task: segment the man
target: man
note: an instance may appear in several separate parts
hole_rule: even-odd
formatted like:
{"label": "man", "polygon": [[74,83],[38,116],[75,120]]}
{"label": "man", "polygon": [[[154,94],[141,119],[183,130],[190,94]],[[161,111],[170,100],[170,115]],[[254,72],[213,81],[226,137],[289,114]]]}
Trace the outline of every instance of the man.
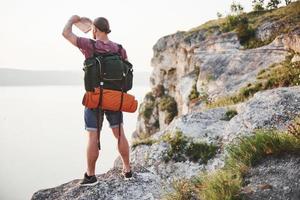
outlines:
{"label": "man", "polygon": [[[88,19],[86,18],[81,18],[77,15],[73,15],[69,20],[65,26],[63,32],[63,36],[70,42],[75,46],[79,48],[84,55],[86,59],[93,55],[93,48],[96,52],[103,53],[111,52],[114,53],[119,53],[123,59],[127,60],[127,55],[125,50],[123,47],[120,51],[118,44],[115,43],[109,40],[108,35],[111,32],[110,29],[108,20],[102,17],[97,18],[92,22],[91,22],[93,38],[95,42],[94,46],[89,38],[79,37],[75,35],[72,31],[72,25],[78,22],[82,19]],[[93,185],[97,184],[97,179],[95,175],[95,167],[99,152],[98,148],[97,125],[96,109],[91,109],[85,108],[84,112],[85,128],[88,134],[87,157],[87,170],[84,175],[81,185]],[[129,161],[129,147],[128,142],[124,133],[123,126],[123,116],[122,112],[118,111],[108,111],[106,110],[100,113],[102,113],[100,124],[100,129],[102,128],[103,120],[103,115],[105,114],[114,135],[119,141],[118,146],[118,150],[122,159],[123,165],[123,174],[126,180],[132,177],[131,167]],[[121,132],[119,135],[119,123]]]}

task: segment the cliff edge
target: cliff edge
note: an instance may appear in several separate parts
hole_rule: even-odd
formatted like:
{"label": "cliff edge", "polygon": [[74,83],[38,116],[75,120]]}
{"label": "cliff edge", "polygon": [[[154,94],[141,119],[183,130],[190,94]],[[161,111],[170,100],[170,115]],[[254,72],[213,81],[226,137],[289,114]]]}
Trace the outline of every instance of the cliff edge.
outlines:
{"label": "cliff edge", "polygon": [[[252,12],[210,21],[189,31],[177,33],[163,37],[153,46],[152,70],[150,81],[152,90],[146,95],[139,109],[138,121],[131,148],[131,162],[134,167],[134,180],[124,181],[120,176],[120,158],[115,161],[115,167],[107,173],[98,176],[99,182],[95,187],[82,188],[78,186],[79,179],[56,187],[38,191],[33,195],[32,199],[162,199],[236,199],[240,198],[253,199],[267,199],[271,196],[275,199],[300,199],[300,172],[299,168],[300,148],[300,12],[300,2],[296,1],[287,6],[273,10]],[[290,177],[294,181],[287,181]]]}

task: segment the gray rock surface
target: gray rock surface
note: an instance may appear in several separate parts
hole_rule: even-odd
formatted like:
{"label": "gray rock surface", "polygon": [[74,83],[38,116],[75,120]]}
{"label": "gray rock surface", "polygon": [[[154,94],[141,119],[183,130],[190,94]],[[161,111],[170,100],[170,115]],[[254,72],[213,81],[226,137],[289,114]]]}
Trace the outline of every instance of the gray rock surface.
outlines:
{"label": "gray rock surface", "polygon": [[165,163],[163,157],[171,146],[164,142],[159,142],[150,146],[146,145],[139,145],[131,154],[133,164],[141,164],[154,173],[158,175],[163,179],[168,179],[176,174],[176,178],[189,178],[207,169],[212,170],[220,168],[224,165],[224,159],[225,153],[222,148],[238,137],[251,135],[255,129],[264,128],[273,128],[285,130],[287,126],[295,117],[300,115],[300,86],[294,86],[296,87],[280,88],[260,92],[248,101],[236,106],[237,114],[229,121],[224,120],[225,114],[229,108],[219,108],[209,109],[204,111],[186,114],[178,117],[165,129],[153,135],[152,138],[159,141],[165,133],[175,133],[177,129],[182,132],[185,136],[189,137],[196,141],[212,143],[220,147],[220,152],[206,164],[187,162],[173,163]]}
{"label": "gray rock surface", "polygon": [[266,21],[265,23],[261,24],[258,28],[256,32],[256,37],[261,40],[264,41],[270,39],[272,36],[273,35],[281,29],[288,25],[288,24],[285,23],[280,21]]}
{"label": "gray rock surface", "polygon": [[[271,44],[257,49],[243,50],[235,33],[224,33],[216,36],[202,37],[197,37],[193,35],[201,34],[201,30],[188,37],[184,33],[180,32],[175,34],[161,38],[154,47],[154,55],[152,61],[153,70],[151,78],[153,87],[159,84],[163,84],[168,91],[170,95],[174,96],[179,106],[179,114],[186,114],[187,110],[182,105],[186,103],[178,88],[182,77],[193,71],[198,66],[200,70],[197,85],[197,90],[206,92],[213,98],[235,92],[239,88],[254,80],[258,71],[267,67],[274,63],[283,61],[288,52],[286,46],[290,42],[282,42],[283,38],[278,38]],[[191,90],[187,87],[185,91],[187,94]]]}
{"label": "gray rock surface", "polygon": [[[192,33],[180,32],[160,38],[153,48],[154,54],[152,61],[153,71],[150,79],[152,88],[158,85],[163,85],[168,94],[176,99],[179,115],[184,115],[194,110],[187,96],[191,93],[193,84],[196,80],[196,90],[200,92],[200,96],[207,95],[209,99],[213,99],[234,93],[242,87],[255,80],[259,71],[268,67],[275,63],[282,62],[289,53],[289,51],[300,52],[300,28],[296,29],[288,34],[278,36],[273,42],[268,45],[254,49],[244,49],[240,44],[237,35],[233,32],[225,33],[221,33],[217,30],[212,33],[208,33],[207,30],[200,30]],[[259,38],[267,39],[278,29],[282,28],[281,24],[277,22],[269,22],[267,21],[259,27],[257,34]],[[200,72],[198,77],[190,76],[197,68]]]}
{"label": "gray rock surface", "polygon": [[[259,71],[284,60],[291,50],[300,54],[300,29],[296,27],[292,32],[277,37],[268,45],[254,49],[243,49],[235,32],[222,33],[217,29],[204,29],[192,32],[180,32],[160,38],[153,48],[154,54],[152,61],[153,71],[150,79],[152,90],[161,84],[164,88],[164,94],[174,97],[177,104],[178,114],[170,124],[165,123],[166,113],[160,111],[159,106],[160,97],[147,96],[141,106],[134,138],[144,138],[146,134],[158,142],[151,145],[140,145],[131,151],[131,162],[134,168],[135,179],[131,181],[124,181],[121,177],[118,169],[121,165],[120,158],[115,161],[115,168],[104,174],[98,175],[99,183],[94,187],[79,187],[79,180],[75,180],[57,187],[38,191],[33,195],[32,200],[52,199],[65,200],[71,199],[80,200],[98,199],[121,200],[139,199],[144,200],[160,199],[165,191],[169,190],[170,184],[174,179],[190,178],[203,171],[210,171],[221,168],[224,164],[225,153],[224,148],[236,138],[245,135],[250,135],[255,128],[276,128],[284,130],[291,121],[300,114],[300,86],[281,88],[256,93],[253,97],[246,102],[234,106],[204,110],[202,104],[191,103],[189,96],[195,84],[197,90],[203,98],[213,99],[236,92],[242,87],[255,80]],[[280,161],[273,158],[258,165],[249,175],[249,184],[260,184],[261,176],[265,176],[276,193],[270,194],[273,190],[258,191],[249,196],[250,199],[268,199],[268,195],[271,195],[269,199],[299,199],[299,158],[287,157],[287,159]],[[170,149],[171,145],[161,140],[162,136],[167,133],[173,134],[177,129],[192,140],[215,144],[219,148],[217,154],[206,163],[185,161],[179,162],[171,161],[165,162],[164,157]],[[265,20],[256,33],[257,37],[263,40],[268,40],[275,31],[286,25],[277,22]],[[228,121],[223,120],[228,109],[236,109],[238,114]],[[296,54],[292,61],[298,60],[300,56]],[[286,179],[280,183],[278,177]],[[272,175],[272,170],[280,173]],[[291,171],[283,171],[287,167]],[[145,113],[145,109],[152,112]],[[285,196],[293,193],[294,196]],[[289,182],[288,178],[294,180]]]}
{"label": "gray rock surface", "polygon": [[[131,163],[134,165],[141,164],[150,171],[158,176],[165,181],[169,183],[177,179],[186,178],[190,178],[196,175],[201,171],[205,170],[205,165],[201,165],[201,164],[188,161],[182,162],[176,162],[172,161],[166,162],[164,160],[164,156],[166,156],[168,149],[169,151],[170,145],[167,143],[163,142],[159,142],[150,146],[146,145],[141,145],[136,147],[131,153]],[[117,160],[119,161],[115,163],[115,166],[121,167],[120,159]]]}
{"label": "gray rock surface", "polygon": [[[159,114],[158,107],[156,101],[154,97],[149,95],[144,97],[144,101],[140,104],[139,111],[139,113],[136,126],[136,130],[134,134],[131,136],[134,138],[138,137],[142,135],[143,137],[146,135],[151,135],[158,131],[160,129],[154,125],[159,119]],[[148,119],[144,117],[143,114],[147,108],[145,107],[149,107],[152,108],[151,114]]]}
{"label": "gray rock surface", "polygon": [[160,178],[144,168],[140,166],[134,168],[134,180],[123,180],[121,175],[121,171],[115,168],[111,170],[104,174],[97,176],[99,182],[97,185],[88,187],[89,186],[80,186],[79,184],[80,180],[74,180],[68,183],[53,188],[41,190],[37,192],[32,196],[32,200],[89,200],[94,200],[98,199],[105,200],[149,200],[160,199],[163,191],[163,186]]}
{"label": "gray rock surface", "polygon": [[282,155],[278,157],[272,156],[264,159],[254,167],[250,169],[249,173],[246,175],[245,180],[246,184],[242,191],[244,194],[246,200],[300,200],[300,155]]}
{"label": "gray rock surface", "polygon": [[286,129],[286,127],[294,118],[300,114],[300,86],[294,86],[296,87],[280,88],[274,89],[256,93],[253,98],[244,104],[240,105],[238,112],[239,114],[230,120],[228,124],[225,128],[223,138],[225,144],[233,140],[233,139],[242,135],[249,135],[254,129],[265,128],[275,128],[281,130]]}
{"label": "gray rock surface", "polygon": [[216,109],[211,109],[204,111],[183,115],[179,117],[170,124],[166,129],[174,133],[177,129],[182,132],[189,137],[195,138],[204,142],[218,144],[222,138],[224,133],[224,128],[228,122],[224,120],[225,114],[228,109],[226,108],[214,108]]}

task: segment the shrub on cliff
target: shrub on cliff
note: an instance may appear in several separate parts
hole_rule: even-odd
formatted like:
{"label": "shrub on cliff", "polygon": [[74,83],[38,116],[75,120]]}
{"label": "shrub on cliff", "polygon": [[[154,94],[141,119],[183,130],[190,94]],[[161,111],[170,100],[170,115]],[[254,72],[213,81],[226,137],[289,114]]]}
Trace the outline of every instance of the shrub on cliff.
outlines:
{"label": "shrub on cliff", "polygon": [[254,83],[250,83],[246,86],[241,88],[238,92],[232,95],[219,98],[212,102],[209,102],[207,105],[208,108],[219,107],[228,105],[232,105],[246,100],[253,96],[253,95],[259,91],[261,91],[281,87],[287,87],[300,85],[300,62],[291,63],[291,56],[288,56],[286,60],[280,63],[275,64],[266,69],[261,70],[257,75],[257,79]]}
{"label": "shrub on cliff", "polygon": [[222,119],[221,117],[221,120],[230,121],[234,116],[238,114],[236,110],[232,109],[228,109],[230,110],[226,111],[225,115]]}
{"label": "shrub on cliff", "polygon": [[216,200],[225,199],[230,200],[241,199],[240,195],[240,191],[243,185],[243,177],[247,172],[249,168],[256,165],[261,160],[267,156],[287,153],[300,155],[300,139],[291,134],[287,134],[282,132],[278,132],[274,130],[257,130],[253,136],[241,138],[240,142],[233,144],[227,148],[228,155],[225,161],[225,167],[210,174],[201,174],[183,185],[191,185],[188,189],[185,187],[177,187],[173,189],[177,190],[172,194],[174,199],[186,199],[184,198],[180,198],[181,193],[184,193],[184,196],[188,196],[188,193],[195,194],[193,198],[195,199],[208,200]]}
{"label": "shrub on cliff", "polygon": [[192,89],[188,97],[190,101],[194,100],[198,98],[200,94],[197,90],[196,83],[192,86]]}
{"label": "shrub on cliff", "polygon": [[180,132],[178,131],[174,133],[176,134],[169,134],[171,133],[166,134],[162,137],[162,141],[163,141],[171,145],[171,147],[167,153],[165,157],[165,161],[167,162],[171,160],[174,160],[175,162],[179,162],[188,160],[194,162],[198,162],[205,163],[215,155],[218,149],[216,145],[204,143],[205,142],[195,142],[190,138],[189,138],[185,136]]}
{"label": "shrub on cliff", "polygon": [[[197,31],[206,31],[206,36],[210,35],[217,32],[223,32],[236,31],[240,40],[241,44],[247,49],[255,48],[260,47],[266,45],[270,43],[278,36],[282,34],[287,33],[293,30],[300,25],[300,21],[298,15],[300,7],[300,1],[291,2],[287,2],[287,6],[276,9],[268,10],[263,10],[263,5],[260,0],[254,2],[255,7],[255,11],[247,13],[240,12],[239,14],[235,13],[229,15],[225,17],[214,20],[209,21],[202,25],[194,28],[185,33],[187,38],[192,38],[191,35],[197,35]],[[274,31],[269,37],[263,40],[263,41],[255,37],[255,33],[262,24],[267,22],[271,22],[274,24],[278,23],[278,30]]]}
{"label": "shrub on cliff", "polygon": [[139,139],[141,138],[137,139],[134,139],[131,143],[131,148],[134,150],[137,146],[142,145],[148,145],[150,146],[156,142],[157,142],[157,141],[149,137],[145,137],[147,138]]}
{"label": "shrub on cliff", "polygon": [[295,119],[293,123],[291,123],[288,127],[288,134],[294,135],[296,138],[300,139],[300,117],[299,117]]}
{"label": "shrub on cliff", "polygon": [[252,0],[252,3],[253,11],[263,11],[264,9],[264,0]]}
{"label": "shrub on cliff", "polygon": [[177,108],[177,104],[174,98],[168,95],[164,95],[161,99],[159,103],[159,107],[161,111],[165,111],[166,113],[165,123],[169,124],[174,118],[176,115],[177,117],[178,112]]}
{"label": "shrub on cliff", "polygon": [[139,113],[142,115],[144,119],[149,120],[152,114],[155,104],[155,99],[152,93],[153,92],[148,92],[150,93],[147,93],[144,99],[144,102],[143,103],[140,107]]}

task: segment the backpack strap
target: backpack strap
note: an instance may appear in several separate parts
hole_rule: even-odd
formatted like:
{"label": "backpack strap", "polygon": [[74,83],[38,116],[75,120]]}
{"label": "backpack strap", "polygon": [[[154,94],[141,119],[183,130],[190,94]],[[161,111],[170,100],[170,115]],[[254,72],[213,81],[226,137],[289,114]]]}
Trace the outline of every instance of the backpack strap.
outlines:
{"label": "backpack strap", "polygon": [[[119,145],[121,137],[121,126],[122,112],[121,110],[123,105],[124,89],[126,88],[122,88],[125,86],[123,85],[122,84],[121,91],[121,97],[120,102],[119,113],[120,111],[119,118],[119,130],[118,145]],[[122,56],[122,52],[121,52],[123,48],[121,44],[118,44],[119,50],[118,48],[118,53],[122,60],[123,60]],[[122,80],[123,84],[125,82],[124,78],[123,76]]]}
{"label": "backpack strap", "polygon": [[[102,112],[104,111],[100,108],[102,108],[103,92],[103,71],[101,70],[102,66],[101,67],[101,62],[97,59],[99,65],[100,71],[100,87],[99,102],[97,110],[96,119],[97,117],[97,131],[98,145],[98,149],[101,150],[100,137],[100,130],[102,127],[102,122],[100,128],[100,121],[102,121],[103,116]],[[90,40],[92,44],[93,50],[93,56],[95,56],[95,45],[96,41],[91,39]]]}

